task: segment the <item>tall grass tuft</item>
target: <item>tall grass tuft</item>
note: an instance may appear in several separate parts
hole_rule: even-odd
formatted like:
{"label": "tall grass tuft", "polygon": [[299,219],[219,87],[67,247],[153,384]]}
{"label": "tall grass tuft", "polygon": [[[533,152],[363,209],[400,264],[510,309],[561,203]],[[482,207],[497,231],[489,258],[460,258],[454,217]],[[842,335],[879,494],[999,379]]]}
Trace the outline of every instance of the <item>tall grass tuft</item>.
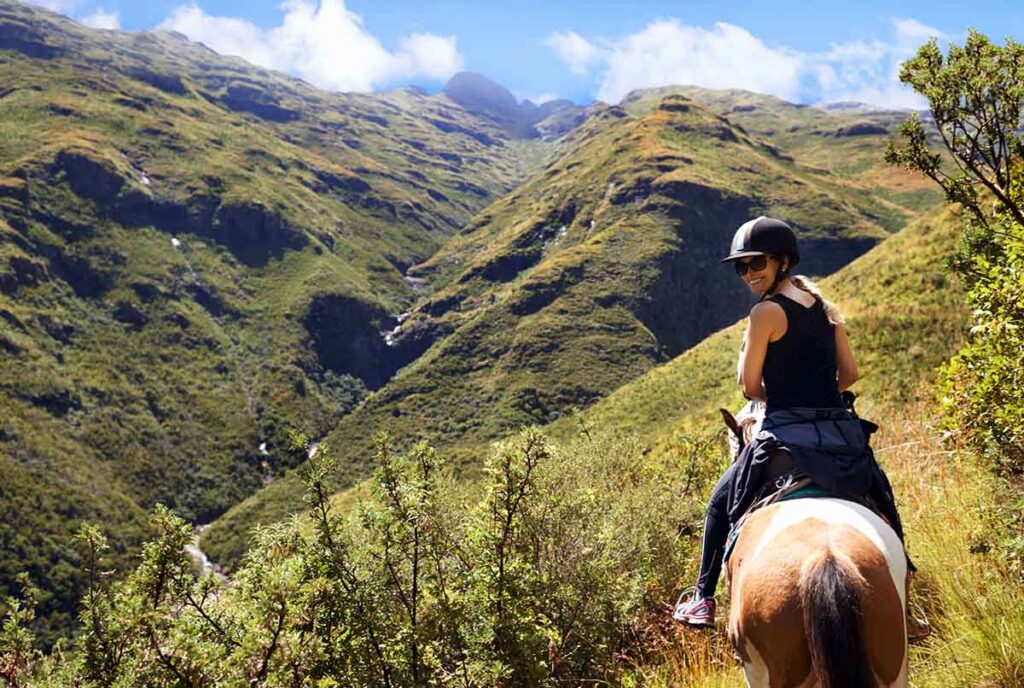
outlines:
{"label": "tall grass tuft", "polygon": [[973,454],[959,447],[944,448],[941,434],[928,409],[918,408],[898,414],[892,425],[899,428],[903,436],[884,438],[893,444],[880,450],[879,457],[891,474],[907,530],[910,550],[920,570],[912,595],[934,626],[934,636],[911,655],[911,674],[914,686],[1024,686],[1024,587],[997,546],[1004,524],[994,516],[1003,500],[1010,499],[1009,486],[993,476]]}

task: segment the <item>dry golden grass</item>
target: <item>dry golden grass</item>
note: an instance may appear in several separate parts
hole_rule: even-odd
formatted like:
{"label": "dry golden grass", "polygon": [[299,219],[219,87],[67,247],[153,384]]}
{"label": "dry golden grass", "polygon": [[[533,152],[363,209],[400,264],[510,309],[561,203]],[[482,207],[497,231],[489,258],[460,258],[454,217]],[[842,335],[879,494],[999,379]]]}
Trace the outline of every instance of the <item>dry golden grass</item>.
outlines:
{"label": "dry golden grass", "polygon": [[[907,407],[882,406],[863,410],[864,416],[879,419],[884,427],[874,439],[876,453],[892,481],[906,529],[910,550],[919,570],[911,598],[933,625],[933,637],[911,651],[911,684],[917,688],[960,687],[1010,688],[1024,685],[1024,585],[1008,569],[995,549],[984,546],[994,538],[990,514],[1006,490],[967,450],[945,447],[932,409],[925,403]],[[743,675],[723,631],[729,607],[723,603],[719,611],[720,628],[714,634],[677,628],[665,628],[658,640],[664,651],[658,663],[637,667],[623,684],[663,687],[744,687]]]}
{"label": "dry golden grass", "polygon": [[907,529],[910,549],[921,572],[913,593],[934,625],[935,635],[911,655],[911,673],[913,686],[968,686],[1005,687],[1024,685],[1024,584],[1010,572],[991,543],[997,536],[991,513],[1008,492],[967,450],[943,447],[940,433],[924,408],[916,408],[897,416],[881,446],[879,457],[891,474]]}

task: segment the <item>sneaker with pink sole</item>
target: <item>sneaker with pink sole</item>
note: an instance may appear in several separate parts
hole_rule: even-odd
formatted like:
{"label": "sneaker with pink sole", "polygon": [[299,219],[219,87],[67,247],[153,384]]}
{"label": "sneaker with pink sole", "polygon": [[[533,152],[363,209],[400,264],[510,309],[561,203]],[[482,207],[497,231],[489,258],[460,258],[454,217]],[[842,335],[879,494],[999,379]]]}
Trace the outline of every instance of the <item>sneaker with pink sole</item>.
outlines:
{"label": "sneaker with pink sole", "polygon": [[713,598],[699,598],[694,594],[687,600],[678,602],[672,615],[674,620],[695,627],[713,628],[715,624],[716,603]]}

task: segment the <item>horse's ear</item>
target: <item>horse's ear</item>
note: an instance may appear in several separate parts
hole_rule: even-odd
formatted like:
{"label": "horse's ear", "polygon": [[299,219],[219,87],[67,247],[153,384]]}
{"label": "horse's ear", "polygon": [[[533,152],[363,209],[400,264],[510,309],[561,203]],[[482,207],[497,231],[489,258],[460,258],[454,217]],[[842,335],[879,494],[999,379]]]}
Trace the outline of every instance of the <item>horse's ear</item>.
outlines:
{"label": "horse's ear", "polygon": [[743,434],[738,422],[731,412],[723,408],[719,408],[724,421],[727,426],[742,443]]}

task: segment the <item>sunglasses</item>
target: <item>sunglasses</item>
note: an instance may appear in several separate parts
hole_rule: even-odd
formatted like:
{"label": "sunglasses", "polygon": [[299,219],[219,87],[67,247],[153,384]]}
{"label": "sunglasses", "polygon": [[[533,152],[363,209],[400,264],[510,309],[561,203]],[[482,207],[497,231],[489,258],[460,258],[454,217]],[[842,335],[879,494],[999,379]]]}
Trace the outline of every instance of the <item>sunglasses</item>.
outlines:
{"label": "sunglasses", "polygon": [[752,257],[749,261],[745,262],[738,260],[734,262],[735,272],[740,276],[746,275],[748,271],[752,271],[757,272],[766,268],[768,263],[768,255],[759,255]]}

